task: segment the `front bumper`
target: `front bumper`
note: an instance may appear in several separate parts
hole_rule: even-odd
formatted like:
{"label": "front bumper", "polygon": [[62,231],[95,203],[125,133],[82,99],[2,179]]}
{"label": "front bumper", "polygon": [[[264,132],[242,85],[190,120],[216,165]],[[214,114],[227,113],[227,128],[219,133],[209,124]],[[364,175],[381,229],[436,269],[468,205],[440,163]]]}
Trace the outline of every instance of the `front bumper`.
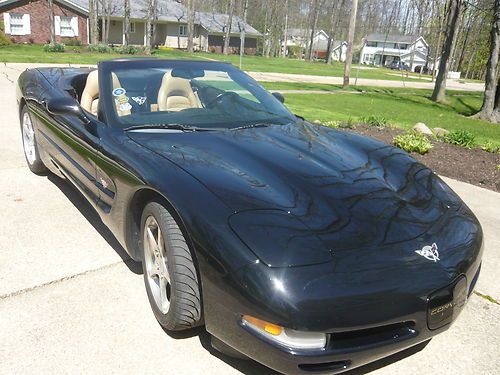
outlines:
{"label": "front bumper", "polygon": [[[419,344],[448,329],[451,323],[458,315],[464,304],[454,298],[455,284],[465,288],[467,297],[471,294],[480,271],[480,264],[477,264],[456,278],[447,287],[436,290],[428,294],[425,309],[378,324],[373,324],[362,328],[358,326],[351,330],[343,328],[342,331],[328,332],[329,338],[326,349],[311,352],[294,350],[282,347],[261,337],[257,336],[241,323],[241,314],[236,312],[233,303],[229,303],[229,295],[224,295],[225,302],[208,305],[207,330],[213,335],[238,351],[270,368],[285,374],[335,374],[361,366],[389,356]],[[442,289],[450,290],[451,310],[435,308],[449,304]],[[456,299],[461,294],[457,287]],[[437,314],[442,314],[441,319],[437,319]],[[441,299],[436,301],[435,294]],[[431,308],[434,312],[431,319]]]}

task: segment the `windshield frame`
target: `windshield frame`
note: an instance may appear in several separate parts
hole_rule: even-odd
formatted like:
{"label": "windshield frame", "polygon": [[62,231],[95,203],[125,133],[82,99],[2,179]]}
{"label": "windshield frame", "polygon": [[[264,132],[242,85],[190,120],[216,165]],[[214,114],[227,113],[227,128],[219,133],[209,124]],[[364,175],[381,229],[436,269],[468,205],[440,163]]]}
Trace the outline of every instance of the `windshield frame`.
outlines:
{"label": "windshield frame", "polygon": [[[267,94],[266,100],[272,100],[276,104],[280,106],[288,116],[283,118],[287,124],[292,121],[295,116],[277,99],[268,91],[263,88],[258,82],[244,72],[240,70],[230,63],[215,61],[189,60],[179,60],[148,58],[130,58],[126,59],[116,59],[99,62],[98,66],[99,84],[99,89],[101,93],[112,92],[112,73],[118,70],[149,69],[163,69],[188,68],[203,70],[219,70],[229,73],[233,72],[239,74],[243,74],[245,80],[256,86],[265,93]],[[100,95],[99,117],[109,126],[123,129],[133,126],[135,125],[122,121],[114,109],[114,105],[112,95]],[[215,122],[213,127],[218,128]],[[230,130],[230,127],[225,128]]]}

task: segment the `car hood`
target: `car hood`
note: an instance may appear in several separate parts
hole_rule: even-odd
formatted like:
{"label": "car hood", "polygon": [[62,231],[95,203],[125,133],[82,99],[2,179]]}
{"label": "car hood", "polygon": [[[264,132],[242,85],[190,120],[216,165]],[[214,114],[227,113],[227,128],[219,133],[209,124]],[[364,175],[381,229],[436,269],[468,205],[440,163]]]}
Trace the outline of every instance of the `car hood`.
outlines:
{"label": "car hood", "polygon": [[[275,210],[293,217],[293,233],[299,235],[305,231],[297,229],[297,221],[321,242],[325,251],[332,252],[370,247],[383,247],[421,237],[433,227],[446,225],[451,219],[451,215],[461,209],[473,216],[454,193],[431,171],[404,152],[368,137],[299,121],[294,124],[235,130],[189,133],[161,133],[129,132],[129,137],[180,166],[203,184],[242,217],[231,218],[230,223],[241,237],[255,238],[272,235],[272,231],[259,232],[252,224],[259,217],[244,212],[259,210]],[[277,220],[280,227],[287,226],[286,220]],[[288,260],[283,258],[282,263],[274,261],[283,266]],[[296,241],[298,247],[305,241]],[[257,241],[261,247],[264,241]]]}

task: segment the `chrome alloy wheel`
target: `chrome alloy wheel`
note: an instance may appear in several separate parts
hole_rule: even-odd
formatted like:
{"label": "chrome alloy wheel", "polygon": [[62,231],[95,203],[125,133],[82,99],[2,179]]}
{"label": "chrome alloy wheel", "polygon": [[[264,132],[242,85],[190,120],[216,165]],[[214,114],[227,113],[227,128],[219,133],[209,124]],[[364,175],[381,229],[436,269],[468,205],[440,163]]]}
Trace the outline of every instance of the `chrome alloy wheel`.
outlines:
{"label": "chrome alloy wheel", "polygon": [[24,152],[27,160],[30,165],[34,164],[36,160],[36,155],[35,138],[34,129],[32,124],[31,119],[27,111],[23,114],[22,125],[22,135]]}
{"label": "chrome alloy wheel", "polygon": [[167,314],[170,308],[171,288],[170,277],[167,266],[168,262],[166,254],[164,241],[161,230],[156,219],[152,216],[148,216],[145,222],[143,243],[144,249],[144,260],[147,273],[147,280],[156,305],[163,314]]}

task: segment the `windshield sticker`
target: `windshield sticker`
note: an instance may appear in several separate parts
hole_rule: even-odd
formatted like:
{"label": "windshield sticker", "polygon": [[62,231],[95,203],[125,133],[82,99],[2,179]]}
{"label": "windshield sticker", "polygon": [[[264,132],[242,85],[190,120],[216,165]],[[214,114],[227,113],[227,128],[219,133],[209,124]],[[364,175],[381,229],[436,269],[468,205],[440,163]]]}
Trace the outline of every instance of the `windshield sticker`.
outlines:
{"label": "windshield sticker", "polygon": [[127,111],[132,109],[132,108],[131,104],[127,102],[128,103],[123,103],[118,106],[119,110],[122,111]]}
{"label": "windshield sticker", "polygon": [[114,96],[119,97],[126,94],[126,90],[120,87],[115,89],[114,89],[112,93],[113,95]]}
{"label": "windshield sticker", "polygon": [[133,99],[137,104],[141,106],[142,105],[146,102],[147,98],[148,97],[142,96],[134,96],[136,97],[132,97],[132,101]]}

